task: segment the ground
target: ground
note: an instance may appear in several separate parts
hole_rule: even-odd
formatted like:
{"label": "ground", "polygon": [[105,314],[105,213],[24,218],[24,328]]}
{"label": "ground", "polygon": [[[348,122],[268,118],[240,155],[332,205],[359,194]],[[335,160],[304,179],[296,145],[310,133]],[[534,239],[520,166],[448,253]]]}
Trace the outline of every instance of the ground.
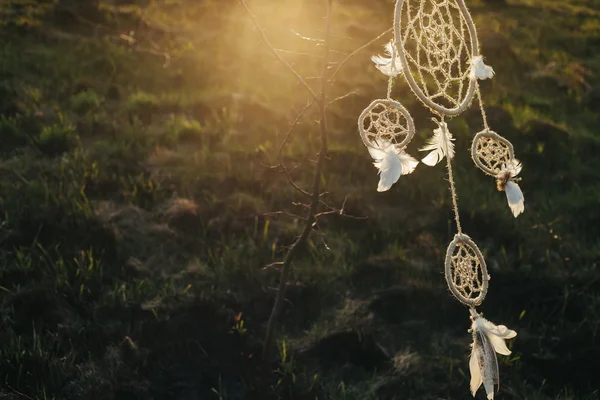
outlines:
{"label": "ground", "polygon": [[[327,202],[358,218],[324,217],[294,266],[265,388],[260,382],[260,352],[280,273],[269,264],[279,261],[300,231],[302,220],[280,213],[303,214],[303,198],[273,166],[284,133],[309,98],[292,76],[270,53],[239,2],[232,0],[111,1],[107,0],[9,0],[0,5],[0,311],[0,399],[469,399],[469,312],[449,294],[443,275],[443,257],[455,230],[444,168],[420,166],[385,193],[377,193],[377,172],[357,133],[356,117],[375,98],[385,96],[386,78],[371,64],[370,55],[381,53],[390,33],[349,59],[330,87],[330,99],[353,92],[329,107],[330,147],[322,181]],[[500,399],[595,399],[599,397],[600,255],[600,132],[600,10],[594,0],[466,0],[478,28],[485,61],[494,67],[497,76],[481,83],[491,128],[511,140],[524,167],[520,184],[526,197],[526,212],[515,220],[493,180],[474,168],[468,152],[471,136],[483,128],[476,106],[448,123],[456,139],[455,170],[463,227],[484,252],[492,278],[482,312],[489,319],[518,331],[510,356],[500,356]],[[324,1],[248,1],[275,48],[314,85],[321,45],[310,39],[323,36]],[[387,30],[392,24],[393,1],[334,0],[332,51],[334,63]],[[310,186],[318,145],[317,113],[311,110],[283,152],[293,176],[304,188]],[[430,114],[400,81],[392,92],[413,114],[418,133],[408,149],[415,156],[435,127]]]}

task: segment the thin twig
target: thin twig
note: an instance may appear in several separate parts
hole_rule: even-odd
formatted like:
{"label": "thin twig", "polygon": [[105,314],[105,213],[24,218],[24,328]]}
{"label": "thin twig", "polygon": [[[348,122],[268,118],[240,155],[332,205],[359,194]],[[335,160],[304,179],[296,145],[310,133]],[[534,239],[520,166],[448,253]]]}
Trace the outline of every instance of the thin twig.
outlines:
{"label": "thin twig", "polygon": [[343,201],[340,209],[336,209],[321,201],[321,204],[330,210],[326,211],[316,214],[315,216],[316,220],[322,216],[329,215],[338,215],[342,216],[346,218],[358,220],[365,220],[369,218],[365,216],[362,217],[350,215],[345,213],[345,206],[349,195],[346,195]]}
{"label": "thin twig", "polygon": [[285,146],[289,140],[294,130],[297,126],[302,118],[311,106],[315,103],[316,99],[313,99],[300,111],[284,137],[284,139],[280,145],[278,155],[279,164],[286,176],[288,181],[296,190],[310,198],[311,194],[305,190],[300,187],[292,178],[290,172],[285,163],[283,157],[283,150]]}
{"label": "thin twig", "polygon": [[337,67],[331,75],[328,80],[331,82],[335,77],[342,67],[346,64],[348,60],[361,51],[372,44],[376,42],[384,36],[391,32],[394,28],[390,28],[373,39],[355,50],[351,53],[343,60],[339,63]]}
{"label": "thin twig", "polygon": [[315,103],[316,99],[313,99],[297,114],[296,118],[285,135],[284,139],[280,145],[278,153],[278,159],[281,160],[282,158],[282,154],[283,150],[296,126],[297,126],[304,115],[313,104]]}
{"label": "thin twig", "polygon": [[275,211],[273,212],[267,212],[260,215],[267,217],[272,216],[278,216],[282,215],[298,219],[303,220],[307,219],[303,216],[283,211]]}
{"label": "thin twig", "polygon": [[572,278],[573,273],[570,262],[570,258],[563,253],[561,242],[562,238],[557,234],[554,231],[552,227],[555,223],[560,221],[560,218],[550,222],[541,224],[533,226],[534,229],[540,227],[545,228],[549,235],[552,241],[556,243],[556,249],[559,256],[565,268],[567,274],[569,278]]}
{"label": "thin twig", "polygon": [[262,268],[263,270],[272,269],[280,270],[279,266],[283,265],[283,262],[274,262]]}
{"label": "thin twig", "polygon": [[353,90],[328,102],[326,106],[328,107],[329,106],[336,102],[344,99],[349,97],[353,95],[358,95],[360,92],[357,90]]}
{"label": "thin twig", "polygon": [[[278,50],[274,49],[264,31],[244,0],[240,0],[253,20],[255,26],[261,33],[264,42],[269,49],[297,78],[299,82],[307,88],[313,97],[297,115],[283,139],[279,147],[278,157],[279,165],[285,173],[290,184],[297,190],[311,199],[309,204],[293,203],[294,205],[306,208],[306,217],[294,216],[304,221],[301,233],[288,248],[282,262],[271,265],[271,268],[277,268],[280,272],[280,276],[273,307],[268,322],[262,353],[262,368],[263,378],[259,383],[263,389],[268,381],[269,366],[269,355],[273,345],[278,320],[286,300],[285,293],[289,283],[293,263],[305,246],[311,233],[317,229],[317,233],[327,248],[322,232],[318,231],[318,217],[334,213],[345,216],[344,211],[347,195],[343,202],[340,210],[328,205],[322,198],[327,192],[320,191],[324,166],[327,160],[328,144],[328,132],[326,108],[329,104],[351,95],[351,93],[339,97],[328,103],[326,91],[332,79],[328,74],[330,65],[331,45],[332,0],[327,0],[327,12],[324,40],[312,40],[323,43],[322,68],[319,78],[320,92],[316,94],[301,75],[279,55]],[[319,112],[319,130],[320,146],[310,193],[297,185],[293,180],[283,158],[283,151],[296,127],[309,109],[315,102],[318,106]],[[391,30],[386,32],[349,55],[337,68],[335,74],[350,57]],[[278,212],[273,215],[290,215],[283,212]],[[326,211],[319,213],[320,207],[324,207]]]}
{"label": "thin twig", "polygon": [[7,385],[8,388],[12,390],[12,391],[18,395],[19,395],[29,400],[34,400],[31,397],[25,394],[18,391],[11,386],[9,385]]}
{"label": "thin twig", "polygon": [[309,53],[303,52],[298,52],[281,49],[275,49],[276,51],[280,53],[284,53],[299,56],[303,56],[320,59],[323,57],[321,56]]}
{"label": "thin twig", "polygon": [[268,322],[266,335],[262,354],[263,372],[266,374],[270,351],[272,346],[275,333],[277,320],[281,312],[285,299],[285,293],[291,270],[291,265],[297,254],[305,244],[312,230],[321,200],[320,197],[320,190],[321,178],[327,154],[328,144],[328,132],[326,114],[326,90],[328,82],[327,73],[330,44],[332,0],[327,0],[326,32],[324,42],[324,50],[320,92],[317,98],[319,107],[320,121],[320,137],[321,145],[313,182],[310,208],[307,212],[306,220],[301,234],[290,248],[285,257],[283,263],[281,270],[281,275],[274,305]]}
{"label": "thin twig", "polygon": [[291,176],[290,172],[284,164],[280,164],[280,165],[282,169],[285,174],[289,184],[297,191],[302,194],[308,197],[312,197],[312,194],[302,188],[295,182]]}
{"label": "thin twig", "polygon": [[317,39],[308,37],[303,35],[298,32],[291,29],[290,31],[295,35],[303,40],[316,42],[318,43],[322,43],[323,41],[323,39]]}
{"label": "thin twig", "polygon": [[[139,53],[143,53],[165,58],[163,66],[165,69],[170,64],[171,58],[169,53],[143,47],[134,42],[130,41],[133,38],[127,39],[127,36],[119,35],[106,35],[105,37],[116,42],[121,42],[126,41],[131,49]],[[63,40],[81,43],[90,43],[94,42],[94,38],[87,37],[62,31],[52,28],[41,28],[45,35],[59,40]]]}
{"label": "thin twig", "polygon": [[309,91],[313,98],[317,98],[318,96],[298,71],[290,64],[284,59],[280,55],[270,42],[264,30],[260,25],[256,17],[252,12],[247,4],[245,0],[239,0],[242,4],[251,18],[256,29],[260,32],[261,36],[267,47],[271,52],[290,72],[294,74],[299,82]]}

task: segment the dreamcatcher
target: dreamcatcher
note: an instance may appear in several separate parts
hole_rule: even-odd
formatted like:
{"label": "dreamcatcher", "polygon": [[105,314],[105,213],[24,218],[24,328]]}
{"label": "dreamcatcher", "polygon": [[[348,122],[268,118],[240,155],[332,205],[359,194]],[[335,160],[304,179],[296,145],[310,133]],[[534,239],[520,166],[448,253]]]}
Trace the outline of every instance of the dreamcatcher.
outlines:
{"label": "dreamcatcher", "polygon": [[496,353],[507,355],[511,353],[504,340],[515,337],[517,333],[501,325],[497,326],[483,318],[476,309],[483,301],[486,295],[490,278],[483,255],[473,240],[462,231],[451,160],[454,156],[454,139],[447,126],[444,118],[459,115],[471,105],[473,98],[477,97],[483,121],[483,130],[474,136],[471,148],[471,156],[476,166],[486,174],[495,178],[498,190],[505,192],[510,209],[516,218],[524,209],[524,197],[517,183],[522,164],[515,157],[512,143],[489,128],[478,83],[479,79],[490,79],[495,75],[492,67],[485,65],[480,54],[476,29],[463,0],[396,0],[394,20],[394,40],[385,46],[385,56],[373,56],[372,60],[380,71],[389,77],[386,98],[373,101],[360,115],[358,125],[362,140],[372,157],[380,175],[378,191],[386,191],[403,175],[413,172],[419,162],[405,151],[415,132],[414,122],[406,109],[391,97],[394,78],[403,75],[414,94],[435,116],[434,120],[437,126],[426,146],[419,150],[429,152],[421,161],[428,166],[434,166],[445,158],[449,181],[457,232],[447,250],[445,260],[445,278],[451,293],[470,310],[473,340],[469,365],[471,374],[471,390],[473,397],[482,383],[489,399],[494,398],[494,386],[500,384]]}

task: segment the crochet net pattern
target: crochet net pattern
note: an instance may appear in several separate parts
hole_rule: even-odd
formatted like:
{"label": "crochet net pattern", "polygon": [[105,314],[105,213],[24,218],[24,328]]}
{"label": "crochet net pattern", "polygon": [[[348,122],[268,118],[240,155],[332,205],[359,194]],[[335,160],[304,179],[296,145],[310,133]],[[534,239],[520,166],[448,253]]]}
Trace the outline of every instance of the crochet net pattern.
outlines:
{"label": "crochet net pattern", "polygon": [[477,134],[473,141],[472,150],[472,158],[476,165],[486,173],[490,175],[495,176],[500,173],[502,165],[507,163],[514,158],[514,151],[511,143],[507,140],[493,132],[481,132]]}
{"label": "crochet net pattern", "polygon": [[403,65],[406,79],[418,98],[427,106],[440,114],[449,115],[457,115],[466,109],[470,104],[475,91],[475,84],[470,78],[471,65],[469,61],[478,54],[478,46],[475,29],[471,18],[462,1],[452,0],[433,1],[429,0],[399,0],[396,7],[395,38],[399,48],[399,56]]}
{"label": "crochet net pattern", "polygon": [[449,288],[455,297],[460,301],[466,305],[474,307],[482,303],[487,292],[488,280],[486,265],[483,257],[476,245],[468,236],[464,235],[458,234],[448,248],[446,258],[446,277]]}
{"label": "crochet net pattern", "polygon": [[378,147],[377,143],[381,140],[394,144],[399,148],[405,147],[412,138],[415,131],[414,124],[412,118],[408,112],[399,102],[389,100],[376,100],[362,112],[359,118],[359,130],[364,143],[368,146],[373,147]]}

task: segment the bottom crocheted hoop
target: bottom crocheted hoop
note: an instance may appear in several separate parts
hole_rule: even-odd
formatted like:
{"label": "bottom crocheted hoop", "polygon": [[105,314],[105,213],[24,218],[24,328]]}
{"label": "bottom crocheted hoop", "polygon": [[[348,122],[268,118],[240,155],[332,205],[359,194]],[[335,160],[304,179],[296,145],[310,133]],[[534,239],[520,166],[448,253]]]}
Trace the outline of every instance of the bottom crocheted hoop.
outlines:
{"label": "bottom crocheted hoop", "polygon": [[468,306],[474,307],[480,305],[483,301],[487,293],[489,277],[485,261],[483,256],[476,244],[472,241],[470,237],[464,234],[456,234],[453,240],[448,247],[445,260],[445,276],[449,288],[452,293],[459,301]]}

